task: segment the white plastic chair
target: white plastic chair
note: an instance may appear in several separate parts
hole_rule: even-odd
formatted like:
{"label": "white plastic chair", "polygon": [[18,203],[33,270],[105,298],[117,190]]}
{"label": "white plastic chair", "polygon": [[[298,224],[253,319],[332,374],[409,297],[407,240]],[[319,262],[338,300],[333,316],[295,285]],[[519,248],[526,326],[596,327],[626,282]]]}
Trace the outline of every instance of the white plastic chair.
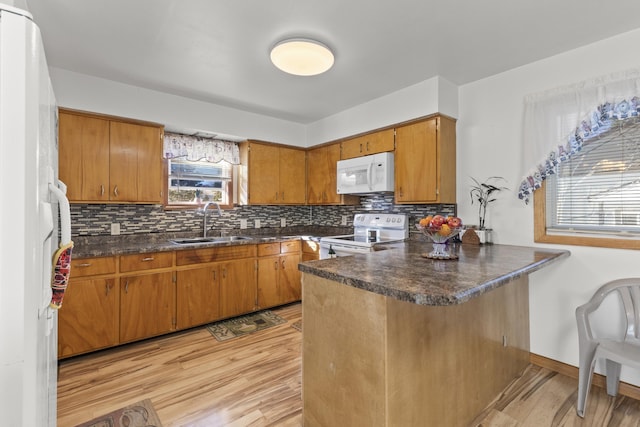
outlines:
{"label": "white plastic chair", "polygon": [[[606,360],[606,373],[607,395],[616,396],[618,391],[621,364],[640,370],[640,278],[627,278],[609,282],[599,288],[590,301],[576,309],[576,313],[579,341],[579,378],[577,408],[577,413],[580,417],[584,417],[586,402],[592,379],[595,362],[601,358]],[[619,294],[625,314],[625,332],[623,337],[618,340],[594,337],[589,320],[589,314],[596,310],[608,294],[615,291]]]}

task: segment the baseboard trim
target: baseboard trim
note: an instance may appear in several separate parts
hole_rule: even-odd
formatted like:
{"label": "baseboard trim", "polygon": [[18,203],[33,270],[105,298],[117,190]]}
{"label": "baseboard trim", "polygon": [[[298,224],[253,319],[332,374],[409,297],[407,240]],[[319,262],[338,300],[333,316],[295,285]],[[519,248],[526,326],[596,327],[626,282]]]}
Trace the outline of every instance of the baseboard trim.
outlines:
{"label": "baseboard trim", "polygon": [[[578,379],[579,368],[577,367],[532,353],[530,353],[530,363],[537,366],[551,370],[575,379]],[[619,394],[632,398],[636,400],[640,400],[640,387],[621,381],[619,387]],[[593,375],[592,384],[604,389],[606,389],[606,377],[597,373]]]}

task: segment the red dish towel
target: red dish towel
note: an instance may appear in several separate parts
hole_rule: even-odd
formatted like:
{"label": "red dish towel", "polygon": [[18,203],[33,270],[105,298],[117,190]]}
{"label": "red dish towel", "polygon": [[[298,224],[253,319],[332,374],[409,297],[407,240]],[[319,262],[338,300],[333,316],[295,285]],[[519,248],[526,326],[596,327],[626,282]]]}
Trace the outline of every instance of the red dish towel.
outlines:
{"label": "red dish towel", "polygon": [[64,296],[68,283],[71,267],[71,260],[73,245],[73,241],[66,244],[62,244],[53,257],[52,284],[52,297],[50,305],[51,308],[58,309],[62,306]]}

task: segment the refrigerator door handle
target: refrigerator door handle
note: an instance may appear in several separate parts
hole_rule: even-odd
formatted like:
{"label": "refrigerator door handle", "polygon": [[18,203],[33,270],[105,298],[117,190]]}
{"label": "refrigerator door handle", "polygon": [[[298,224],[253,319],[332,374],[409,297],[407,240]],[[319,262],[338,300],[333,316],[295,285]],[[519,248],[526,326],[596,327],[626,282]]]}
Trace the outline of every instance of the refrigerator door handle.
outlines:
{"label": "refrigerator door handle", "polygon": [[58,249],[54,255],[53,260],[53,269],[51,281],[52,295],[50,307],[56,309],[61,308],[64,296],[68,283],[71,267],[71,256],[73,247],[73,243],[71,239],[71,226],[70,207],[69,202],[66,196],[66,186],[63,182],[58,180],[57,186],[50,182],[49,187],[51,195],[57,199],[60,212],[60,227],[61,241]]}
{"label": "refrigerator door handle", "polygon": [[66,186],[62,181],[58,180],[58,186],[57,186],[49,182],[49,189],[51,193],[58,201],[60,213],[60,219],[61,239],[60,246],[71,243],[71,225],[70,206],[69,201],[66,196]]}

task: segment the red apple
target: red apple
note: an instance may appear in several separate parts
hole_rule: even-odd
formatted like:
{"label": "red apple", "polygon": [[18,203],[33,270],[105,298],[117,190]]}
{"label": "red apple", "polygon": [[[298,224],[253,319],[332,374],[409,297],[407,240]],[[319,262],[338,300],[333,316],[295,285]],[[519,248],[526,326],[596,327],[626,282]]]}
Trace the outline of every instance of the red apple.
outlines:
{"label": "red apple", "polygon": [[462,222],[460,218],[456,217],[450,217],[447,222],[448,225],[453,228],[457,228],[461,226]]}
{"label": "red apple", "polygon": [[432,220],[431,222],[431,226],[432,225],[439,228],[440,227],[445,223],[445,219],[443,216],[439,215],[435,215]]}

